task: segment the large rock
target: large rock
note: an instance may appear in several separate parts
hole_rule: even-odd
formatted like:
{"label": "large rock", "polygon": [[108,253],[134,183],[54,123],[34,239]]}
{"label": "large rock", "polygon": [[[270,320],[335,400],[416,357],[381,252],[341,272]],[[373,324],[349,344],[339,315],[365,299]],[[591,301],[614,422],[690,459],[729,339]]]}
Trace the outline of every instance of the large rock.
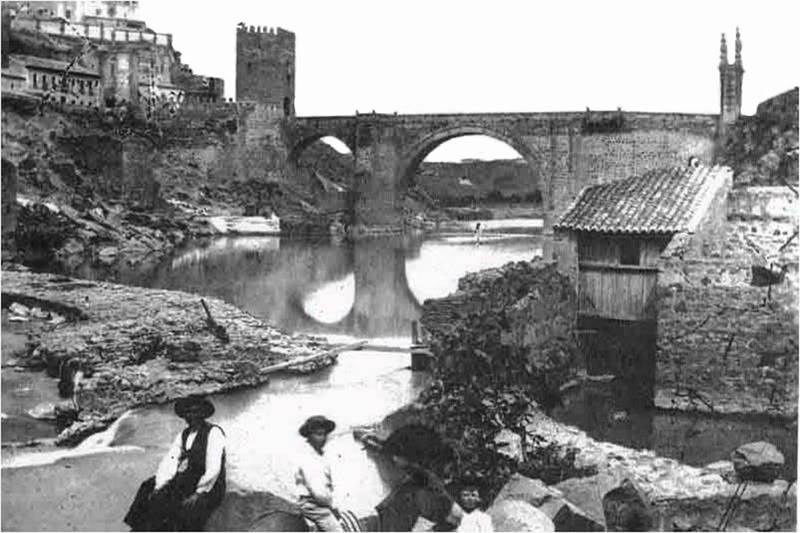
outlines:
{"label": "large rock", "polygon": [[494,442],[497,447],[499,453],[510,458],[519,464],[525,460],[522,439],[518,434],[508,429],[502,429],[495,437]]}
{"label": "large rock", "polygon": [[503,501],[514,500],[523,501],[537,508],[545,514],[554,524],[556,531],[602,531],[604,527],[603,523],[593,519],[575,505],[565,499],[563,494],[559,490],[548,486],[540,480],[528,478],[518,474],[514,474],[498,494],[494,501],[495,505]]}
{"label": "large rock", "polygon": [[740,446],[730,455],[735,471],[740,480],[763,482],[771,482],[780,477],[784,466],[784,455],[773,445],[764,441],[759,441]]}
{"label": "large rock", "polygon": [[99,263],[106,265],[112,265],[116,262],[119,252],[118,248],[114,246],[106,246],[98,250],[97,255],[97,259]]}
{"label": "large rock", "polygon": [[541,511],[526,502],[519,500],[505,500],[493,505],[487,512],[492,517],[493,526],[495,531],[517,531],[550,532],[555,531],[555,526],[548,516]]}
{"label": "large rock", "polygon": [[554,488],[560,491],[566,500],[581,510],[584,515],[605,528],[605,517],[602,500],[605,494],[617,487],[624,477],[615,471],[606,471],[590,477],[568,479],[554,486]]}
{"label": "large rock", "polygon": [[606,493],[603,497],[602,502],[607,531],[649,531],[653,523],[651,507],[649,501],[637,485],[632,480],[625,478],[619,486]]}
{"label": "large rock", "polygon": [[286,500],[268,492],[250,492],[228,491],[221,505],[212,513],[205,527],[205,531],[306,531],[306,526],[297,506]]}

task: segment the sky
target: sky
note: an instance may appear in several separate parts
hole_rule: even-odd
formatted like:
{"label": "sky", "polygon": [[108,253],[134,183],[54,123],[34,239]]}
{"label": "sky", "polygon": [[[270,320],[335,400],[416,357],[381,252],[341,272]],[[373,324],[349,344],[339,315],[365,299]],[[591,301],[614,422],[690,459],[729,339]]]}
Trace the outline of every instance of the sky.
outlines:
{"label": "sky", "polygon": [[[797,34],[800,5],[796,0],[722,1],[712,0],[631,1],[523,0],[460,1],[420,0],[270,0],[264,1],[140,0],[139,17],[156,31],[173,34],[173,44],[195,73],[225,78],[227,97],[235,97],[235,39],[237,23],[285,28],[296,33],[296,111],[299,116],[351,115],[359,112],[438,113],[563,111],[617,109],[633,111],[719,113],[719,35],[726,32],[731,62],[736,25],[740,26],[744,69],[742,113],[753,114],[759,102],[800,84]],[[441,145],[427,160],[444,160],[514,155],[504,144],[500,150],[485,138],[460,138]]]}

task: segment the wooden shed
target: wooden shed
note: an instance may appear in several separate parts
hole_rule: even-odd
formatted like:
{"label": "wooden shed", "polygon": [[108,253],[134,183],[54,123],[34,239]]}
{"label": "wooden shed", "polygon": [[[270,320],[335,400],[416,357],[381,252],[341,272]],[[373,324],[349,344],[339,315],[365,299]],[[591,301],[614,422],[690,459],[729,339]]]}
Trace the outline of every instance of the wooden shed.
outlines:
{"label": "wooden shed", "polygon": [[559,258],[560,268],[570,273],[575,283],[578,296],[578,328],[582,333],[582,347],[588,374],[612,374],[623,380],[635,404],[646,405],[653,402],[657,330],[657,293],[660,255],[671,242],[690,238],[702,226],[724,224],[727,193],[731,185],[731,170],[726,168],[690,165],[654,170],[639,176],[585,188],[554,226],[554,231],[568,244]]}
{"label": "wooden shed", "polygon": [[715,199],[725,194],[730,186],[730,170],[725,167],[689,166],[657,169],[639,176],[585,188],[553,227],[556,232],[566,236],[577,257],[577,288],[580,315],[620,320],[647,321],[656,319],[655,299],[660,255],[677,233],[692,233],[702,221],[713,215],[709,212]]}

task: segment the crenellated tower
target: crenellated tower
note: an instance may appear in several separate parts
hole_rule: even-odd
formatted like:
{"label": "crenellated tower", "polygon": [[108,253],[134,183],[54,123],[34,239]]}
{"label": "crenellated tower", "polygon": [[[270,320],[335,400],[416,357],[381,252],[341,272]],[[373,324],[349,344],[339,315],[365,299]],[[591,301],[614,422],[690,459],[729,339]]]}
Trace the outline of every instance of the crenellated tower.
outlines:
{"label": "crenellated tower", "polygon": [[739,30],[737,26],[735,42],[735,58],[732,64],[728,62],[728,56],[727,45],[724,32],[722,36],[720,46],[720,61],[719,65],[720,77],[720,109],[719,126],[720,132],[724,132],[726,126],[734,123],[741,116],[743,67],[741,53],[742,48]]}
{"label": "crenellated tower", "polygon": [[246,26],[241,22],[237,28],[236,91],[236,101],[263,103],[274,105],[283,110],[285,116],[294,116],[295,112],[294,98],[295,94],[295,33],[279,28]]}

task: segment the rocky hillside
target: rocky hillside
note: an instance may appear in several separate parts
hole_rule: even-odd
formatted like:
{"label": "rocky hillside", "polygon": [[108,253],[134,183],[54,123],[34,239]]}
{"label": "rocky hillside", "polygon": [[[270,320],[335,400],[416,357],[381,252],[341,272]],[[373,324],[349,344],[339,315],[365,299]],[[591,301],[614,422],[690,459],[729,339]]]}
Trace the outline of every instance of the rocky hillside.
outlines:
{"label": "rocky hillside", "polygon": [[798,178],[798,89],[796,87],[759,104],[756,115],[742,118],[730,129],[723,148],[722,162],[734,168],[735,182],[736,186],[797,184]]}

